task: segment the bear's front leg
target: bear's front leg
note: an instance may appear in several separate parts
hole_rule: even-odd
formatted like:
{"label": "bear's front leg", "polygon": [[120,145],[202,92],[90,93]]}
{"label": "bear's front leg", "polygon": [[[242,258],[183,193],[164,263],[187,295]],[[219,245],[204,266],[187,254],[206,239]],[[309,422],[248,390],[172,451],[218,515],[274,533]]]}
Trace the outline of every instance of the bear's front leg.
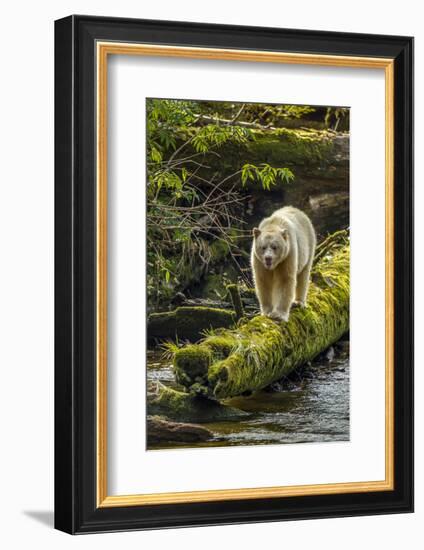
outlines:
{"label": "bear's front leg", "polygon": [[256,293],[259,303],[262,316],[263,315],[268,315],[272,310],[272,294],[273,274],[265,269],[255,256],[253,256],[252,266]]}
{"label": "bear's front leg", "polygon": [[264,278],[259,281],[256,281],[256,292],[260,306],[261,314],[264,315],[269,315],[272,310],[272,283],[269,283],[269,281],[264,281]]}
{"label": "bear's front leg", "polygon": [[289,317],[290,309],[295,297],[296,285],[296,276],[287,276],[283,278],[275,280],[274,293],[274,308],[269,317],[278,321],[288,321]]}

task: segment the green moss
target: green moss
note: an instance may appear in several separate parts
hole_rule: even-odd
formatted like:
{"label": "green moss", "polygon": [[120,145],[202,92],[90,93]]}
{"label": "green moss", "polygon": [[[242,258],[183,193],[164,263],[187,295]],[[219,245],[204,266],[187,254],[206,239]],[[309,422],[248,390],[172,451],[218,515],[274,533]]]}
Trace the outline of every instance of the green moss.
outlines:
{"label": "green moss", "polygon": [[187,387],[192,387],[195,383],[199,383],[199,381],[206,382],[209,368],[214,362],[228,357],[234,348],[235,340],[227,335],[214,334],[208,337],[198,344],[187,345],[175,351],[174,356],[174,369],[177,381],[181,384]]}
{"label": "green moss", "polygon": [[[313,269],[313,281],[310,286],[307,309],[292,309],[288,323],[278,323],[266,317],[258,316],[230,330],[220,330],[218,335],[213,334],[203,340],[199,345],[189,347],[194,356],[197,350],[209,349],[208,362],[203,362],[202,379],[196,391],[218,399],[227,398],[263,388],[313,358],[341,337],[349,328],[349,249],[347,232],[339,232],[333,239],[329,239],[324,248],[325,253]],[[215,348],[209,343],[219,337],[229,353],[221,355],[215,351],[224,349],[216,340]],[[177,358],[184,354],[184,347],[175,356],[174,363],[180,369]]]}
{"label": "green moss", "polygon": [[174,420],[193,422],[201,422],[225,420],[230,420],[248,415],[249,414],[230,406],[226,406],[216,402],[166,387],[162,386],[157,395],[149,396],[147,407],[149,415],[163,415]]}
{"label": "green moss", "polygon": [[187,345],[180,349],[175,353],[174,362],[175,371],[176,371],[177,380],[181,381],[181,374],[186,375],[192,382],[198,377],[203,377],[207,372],[208,368],[212,361],[212,354],[209,347],[202,345]]}
{"label": "green moss", "polygon": [[251,157],[249,162],[265,162],[275,166],[300,165],[306,165],[308,166],[325,162],[331,163],[333,160],[333,141],[327,132],[295,129],[288,129],[284,128],[274,132],[272,136],[262,132],[258,132],[256,139],[248,144],[248,150]]}
{"label": "green moss", "polygon": [[235,344],[235,340],[231,336],[224,334],[214,334],[203,341],[203,345],[209,348],[213,355],[214,360],[221,359],[227,357],[231,353],[233,349]]}

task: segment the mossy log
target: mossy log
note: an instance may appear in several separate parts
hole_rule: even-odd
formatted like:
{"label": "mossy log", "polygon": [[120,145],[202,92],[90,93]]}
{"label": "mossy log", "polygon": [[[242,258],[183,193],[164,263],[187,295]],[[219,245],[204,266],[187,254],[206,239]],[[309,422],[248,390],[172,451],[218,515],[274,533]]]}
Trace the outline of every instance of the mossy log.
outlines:
{"label": "mossy log", "polygon": [[349,245],[347,231],[342,231],[327,239],[317,250],[318,261],[314,266],[308,298],[308,307],[304,309],[292,309],[288,323],[279,323],[263,316],[258,316],[247,322],[241,322],[237,328],[230,330],[220,330],[210,335],[198,344],[185,346],[174,352],[174,367],[177,380],[191,391],[213,399],[222,399],[261,389],[286,375],[302,364],[313,359],[349,330]]}
{"label": "mossy log", "polygon": [[[286,128],[254,130],[255,138],[242,145],[230,141],[226,145],[226,150],[230,153],[219,159],[219,169],[224,170],[228,173],[233,173],[241,166],[246,163],[259,164],[264,162],[276,166],[290,166],[294,168],[296,181],[299,170],[305,169],[309,170],[324,166],[336,168],[348,164],[349,160],[349,134],[309,128]],[[249,190],[254,188],[254,182],[247,182],[246,186]],[[328,177],[333,178],[335,174],[327,174]]]}
{"label": "mossy log", "polygon": [[227,328],[232,326],[236,320],[236,314],[232,311],[216,308],[201,307],[180,307],[170,312],[156,313],[151,314],[148,319],[148,340],[173,338],[186,339],[192,341],[197,341],[205,330],[220,328],[220,327]]}
{"label": "mossy log", "polygon": [[276,166],[295,165],[315,165],[325,163],[330,164],[334,163],[335,136],[332,132],[307,129],[292,129],[282,128],[271,133],[265,132],[259,132],[256,139],[248,144],[248,149],[253,162],[260,160],[263,162],[268,162]]}
{"label": "mossy log", "polygon": [[220,403],[212,400],[205,399],[200,396],[180,391],[161,385],[157,389],[155,393],[148,394],[147,405],[148,415],[155,415],[164,416],[178,422],[202,422],[234,420],[239,418],[249,416],[249,413]]}

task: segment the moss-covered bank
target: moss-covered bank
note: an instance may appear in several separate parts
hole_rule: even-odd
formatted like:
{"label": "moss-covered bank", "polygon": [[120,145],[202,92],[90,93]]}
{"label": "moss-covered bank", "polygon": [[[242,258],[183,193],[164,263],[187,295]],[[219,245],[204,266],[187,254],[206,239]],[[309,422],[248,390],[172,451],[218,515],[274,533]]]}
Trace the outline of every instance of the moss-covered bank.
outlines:
{"label": "moss-covered bank", "polygon": [[148,394],[147,406],[148,414],[164,416],[178,422],[204,422],[233,420],[242,417],[249,416],[249,414],[236,408],[224,405],[217,402],[194,395],[180,391],[164,386],[160,386],[155,394]]}
{"label": "moss-covered bank", "polygon": [[263,316],[258,316],[247,322],[241,321],[236,329],[228,330],[220,330],[206,338],[198,344],[186,346],[177,350],[174,355],[174,366],[177,380],[192,392],[216,399],[222,399],[261,389],[284,376],[302,364],[312,359],[341,337],[349,328],[349,246],[347,232],[341,231],[326,240],[317,251],[318,261],[315,265],[312,276],[307,309],[293,309],[288,323],[277,323]]}

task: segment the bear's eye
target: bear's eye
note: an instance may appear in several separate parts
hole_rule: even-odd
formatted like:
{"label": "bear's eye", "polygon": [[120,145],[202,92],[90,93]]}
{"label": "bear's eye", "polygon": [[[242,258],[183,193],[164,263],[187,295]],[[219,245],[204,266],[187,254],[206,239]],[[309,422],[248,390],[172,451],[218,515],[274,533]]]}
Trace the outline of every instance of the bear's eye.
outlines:
{"label": "bear's eye", "polygon": [[273,251],[277,250],[277,247],[274,243],[273,245],[272,243],[271,248]]}
{"label": "bear's eye", "polygon": [[261,250],[263,253],[266,249],[266,246],[261,246]]}

